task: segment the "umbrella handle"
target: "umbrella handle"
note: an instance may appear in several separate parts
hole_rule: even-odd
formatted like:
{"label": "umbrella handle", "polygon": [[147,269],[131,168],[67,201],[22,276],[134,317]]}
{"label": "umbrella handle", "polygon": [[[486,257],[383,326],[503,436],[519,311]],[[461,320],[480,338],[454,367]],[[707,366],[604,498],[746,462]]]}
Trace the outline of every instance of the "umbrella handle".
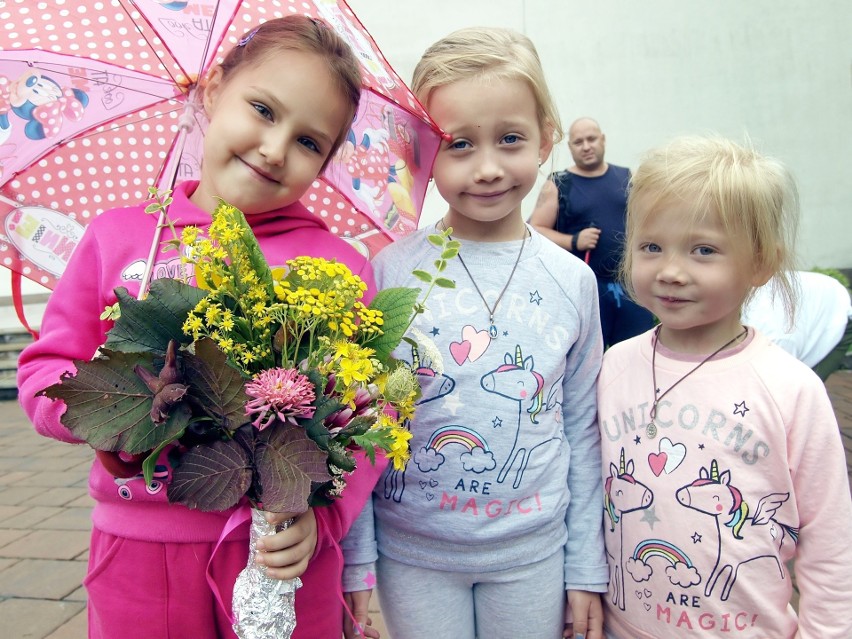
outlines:
{"label": "umbrella handle", "polygon": [[[178,134],[173,145],[160,179],[156,185],[159,190],[173,190],[181,156],[188,132],[194,127],[194,115],[197,108],[190,96],[185,105],[185,110],[180,119]],[[163,227],[167,225],[167,219],[168,205],[160,210],[154,234],[137,296],[138,301],[144,299],[147,293],[160,241]]]}
{"label": "umbrella handle", "polygon": [[165,225],[167,208],[160,211],[148,256],[146,262],[145,267],[137,296],[137,300],[141,300],[146,297],[149,284],[157,251],[159,247],[163,226]]}

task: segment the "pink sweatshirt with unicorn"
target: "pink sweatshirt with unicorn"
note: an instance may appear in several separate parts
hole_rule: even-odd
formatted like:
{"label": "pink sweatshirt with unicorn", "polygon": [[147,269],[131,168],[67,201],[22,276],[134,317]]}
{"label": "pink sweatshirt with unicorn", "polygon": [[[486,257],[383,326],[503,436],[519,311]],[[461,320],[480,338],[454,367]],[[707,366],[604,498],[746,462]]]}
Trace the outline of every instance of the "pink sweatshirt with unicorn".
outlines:
{"label": "pink sweatshirt with unicorn", "polygon": [[[654,394],[652,375],[653,331],[616,345],[605,354],[598,391],[605,489],[604,516],[610,583],[605,612],[607,633],[614,638],[734,637],[745,639],[848,639],[852,634],[848,605],[852,600],[852,546],[849,542],[852,508],[844,452],[836,419],[823,384],[810,369],[751,329],[744,343],[711,360],[686,377],[702,357],[681,355],[657,344],[656,383],[662,393],[677,383],[659,402],[655,420],[648,418]],[[791,604],[793,578],[788,563],[794,559],[799,598],[798,615]]]}

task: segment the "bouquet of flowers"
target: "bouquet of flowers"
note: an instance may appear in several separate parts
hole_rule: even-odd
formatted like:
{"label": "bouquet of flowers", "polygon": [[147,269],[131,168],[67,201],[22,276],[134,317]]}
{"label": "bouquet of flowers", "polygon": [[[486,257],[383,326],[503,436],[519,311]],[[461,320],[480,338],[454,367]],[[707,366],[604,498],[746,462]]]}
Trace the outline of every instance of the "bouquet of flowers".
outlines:
{"label": "bouquet of flowers", "polygon": [[[173,475],[166,491],[169,501],[204,510],[227,510],[246,496],[254,508],[277,512],[302,512],[309,506],[326,505],[342,493],[348,473],[355,469],[353,450],[361,447],[372,460],[379,449],[400,469],[409,457],[407,421],[412,417],[419,388],[410,366],[391,357],[417,313],[424,310],[419,288],[381,290],[367,307],[361,300],[367,286],[342,263],[303,256],[287,262],[287,269],[270,269],[241,211],[223,202],[215,210],[207,238],[190,226],[172,243],[183,246],[184,260],[193,266],[197,286],[171,279],[154,280],[145,299],[136,300],[123,288],[117,289],[118,306],[105,312],[116,320],[97,356],[91,362],[75,362],[77,369],[40,393],[66,403],[63,425],[94,448],[108,470],[117,476],[132,476],[141,471],[150,483],[158,457],[167,449]],[[292,629],[292,593],[298,585],[265,578],[251,558],[240,579],[249,581],[242,604],[235,587],[236,630],[240,636],[288,637]],[[429,238],[443,250],[435,264],[438,274],[459,249],[447,232]],[[453,287],[453,281],[419,270],[416,276],[428,285],[424,300],[434,286]],[[276,531],[254,510],[251,549],[258,535]],[[251,603],[258,590],[272,591],[273,605]],[[289,592],[289,608],[275,599]]]}

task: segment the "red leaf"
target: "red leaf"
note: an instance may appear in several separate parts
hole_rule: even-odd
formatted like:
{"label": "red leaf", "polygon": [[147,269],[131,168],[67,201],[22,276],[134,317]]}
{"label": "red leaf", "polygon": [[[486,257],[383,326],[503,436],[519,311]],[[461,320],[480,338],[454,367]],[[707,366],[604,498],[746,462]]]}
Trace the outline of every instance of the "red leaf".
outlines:
{"label": "red leaf", "polygon": [[300,513],[307,509],[312,482],[322,483],[330,480],[326,462],[327,456],[307,435],[302,427],[275,421],[270,427],[259,433],[256,443],[255,463],[260,493],[259,497],[265,510],[276,512],[289,512]]}

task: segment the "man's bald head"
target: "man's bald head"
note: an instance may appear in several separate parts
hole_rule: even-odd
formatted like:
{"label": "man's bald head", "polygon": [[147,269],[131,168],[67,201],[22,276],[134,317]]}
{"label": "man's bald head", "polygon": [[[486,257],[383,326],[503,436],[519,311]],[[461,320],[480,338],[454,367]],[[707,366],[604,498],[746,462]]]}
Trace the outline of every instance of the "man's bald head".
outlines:
{"label": "man's bald head", "polygon": [[597,173],[605,169],[604,157],[605,149],[605,136],[602,132],[597,121],[588,117],[583,117],[574,121],[569,128],[568,144],[573,159],[579,173]]}

